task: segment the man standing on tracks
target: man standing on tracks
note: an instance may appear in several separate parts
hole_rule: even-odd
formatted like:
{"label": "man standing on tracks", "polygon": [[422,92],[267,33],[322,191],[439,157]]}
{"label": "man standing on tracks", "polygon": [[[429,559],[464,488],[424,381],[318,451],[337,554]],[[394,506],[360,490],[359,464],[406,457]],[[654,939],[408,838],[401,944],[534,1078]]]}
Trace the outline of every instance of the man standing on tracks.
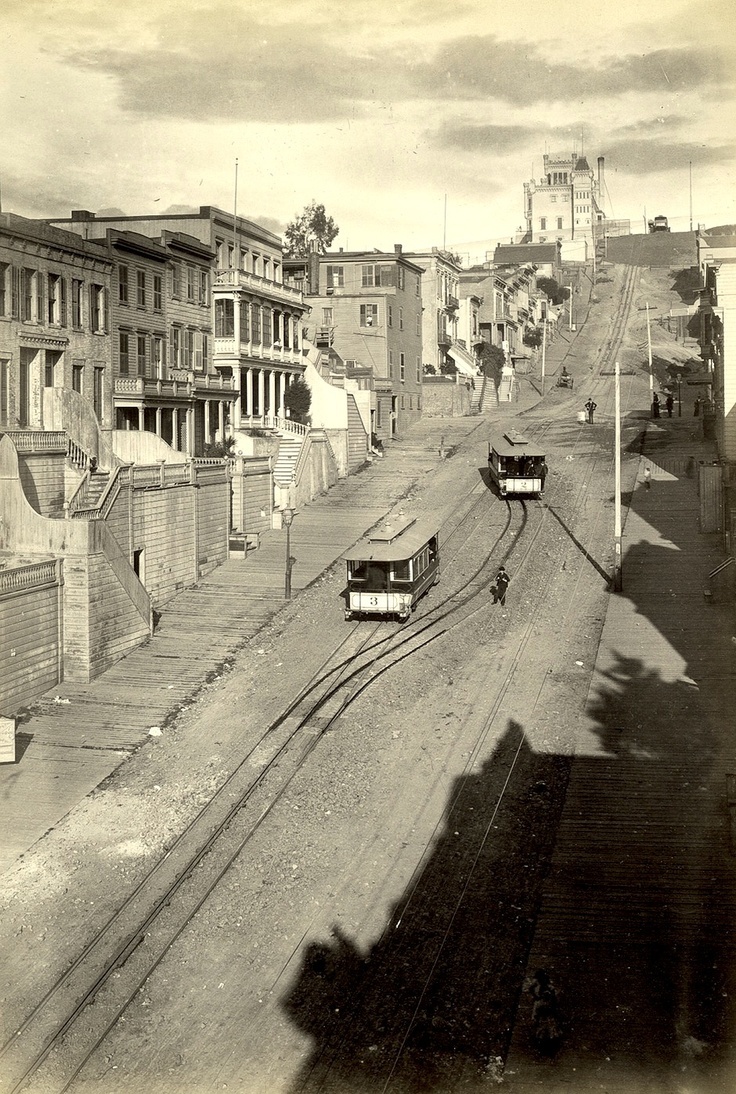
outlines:
{"label": "man standing on tracks", "polygon": [[504,606],[508,586],[510,582],[510,577],[502,564],[499,569],[491,589],[493,597],[493,603],[499,603]]}
{"label": "man standing on tracks", "polygon": [[597,405],[591,397],[586,403],[585,406],[588,416],[588,423],[593,425],[594,419],[594,413]]}

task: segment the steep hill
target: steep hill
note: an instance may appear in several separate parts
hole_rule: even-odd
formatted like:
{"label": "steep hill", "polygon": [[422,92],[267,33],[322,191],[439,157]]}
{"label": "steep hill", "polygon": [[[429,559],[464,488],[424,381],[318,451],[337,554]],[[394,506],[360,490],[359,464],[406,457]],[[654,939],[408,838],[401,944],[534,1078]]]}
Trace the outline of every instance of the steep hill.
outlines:
{"label": "steep hill", "polygon": [[688,268],[697,264],[695,232],[680,232],[643,234],[608,238],[607,244],[607,260],[619,263],[651,267]]}

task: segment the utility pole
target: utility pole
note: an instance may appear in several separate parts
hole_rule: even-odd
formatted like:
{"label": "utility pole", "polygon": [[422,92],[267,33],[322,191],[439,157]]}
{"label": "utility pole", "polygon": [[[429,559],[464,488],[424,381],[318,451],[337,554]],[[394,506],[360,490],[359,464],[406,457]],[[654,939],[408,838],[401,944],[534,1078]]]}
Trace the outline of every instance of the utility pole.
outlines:
{"label": "utility pole", "polygon": [[621,432],[620,409],[620,364],[616,360],[615,365],[615,519],[614,536],[615,542],[614,575],[614,590],[618,592],[622,591],[623,584],[622,561],[622,529],[621,506]]}
{"label": "utility pole", "polygon": [[693,224],[692,201],[692,161],[689,161],[689,198],[690,196],[689,221],[690,231],[693,232]]}
{"label": "utility pole", "polygon": [[547,319],[545,315],[543,330],[542,354],[541,375],[541,394],[544,395],[545,391],[545,378],[546,356]]}
{"label": "utility pole", "polygon": [[[621,592],[623,587],[622,546],[621,480],[621,423],[620,400],[620,364],[616,361],[614,374],[615,380],[615,475],[614,498],[615,508],[614,531],[614,564],[613,583],[614,591]],[[611,375],[611,372],[601,372],[600,376]],[[633,376],[634,372],[628,372],[623,375]]]}
{"label": "utility pole", "polygon": [[569,297],[569,330],[572,331],[573,329],[573,286],[574,285],[570,284],[569,289],[570,296]]}
{"label": "utility pole", "polygon": [[651,331],[650,322],[649,305],[647,301],[645,306],[646,312],[647,331],[648,351],[649,382],[650,398],[650,407],[652,402],[654,386],[653,383],[653,365],[651,339]]}

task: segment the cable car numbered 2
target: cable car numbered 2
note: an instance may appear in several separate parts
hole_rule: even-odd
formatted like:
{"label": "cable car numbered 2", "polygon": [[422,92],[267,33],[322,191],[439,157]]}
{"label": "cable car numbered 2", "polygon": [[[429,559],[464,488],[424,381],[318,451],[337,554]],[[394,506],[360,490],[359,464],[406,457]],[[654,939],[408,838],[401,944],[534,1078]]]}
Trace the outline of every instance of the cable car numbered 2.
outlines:
{"label": "cable car numbered 2", "polygon": [[395,617],[402,622],[408,619],[418,600],[430,587],[439,582],[439,538],[436,525],[416,518],[400,518],[395,521],[386,523],[361,540],[343,556],[347,564],[347,580],[345,617],[347,621],[361,615]]}
{"label": "cable car numbered 2", "polygon": [[517,430],[508,429],[501,438],[489,442],[488,468],[491,479],[497,486],[501,497],[512,495],[538,495],[543,493],[547,471],[546,458],[543,450]]}

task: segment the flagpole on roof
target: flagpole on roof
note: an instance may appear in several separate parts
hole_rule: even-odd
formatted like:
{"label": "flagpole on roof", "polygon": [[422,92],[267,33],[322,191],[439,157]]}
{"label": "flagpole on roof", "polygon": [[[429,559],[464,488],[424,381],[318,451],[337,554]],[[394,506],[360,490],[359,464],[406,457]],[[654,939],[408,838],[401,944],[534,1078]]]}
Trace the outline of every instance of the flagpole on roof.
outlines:
{"label": "flagpole on roof", "polygon": [[235,161],[234,184],[234,204],[233,221],[235,248],[235,268],[240,269],[239,239],[237,214],[238,178],[238,160],[236,157]]}

